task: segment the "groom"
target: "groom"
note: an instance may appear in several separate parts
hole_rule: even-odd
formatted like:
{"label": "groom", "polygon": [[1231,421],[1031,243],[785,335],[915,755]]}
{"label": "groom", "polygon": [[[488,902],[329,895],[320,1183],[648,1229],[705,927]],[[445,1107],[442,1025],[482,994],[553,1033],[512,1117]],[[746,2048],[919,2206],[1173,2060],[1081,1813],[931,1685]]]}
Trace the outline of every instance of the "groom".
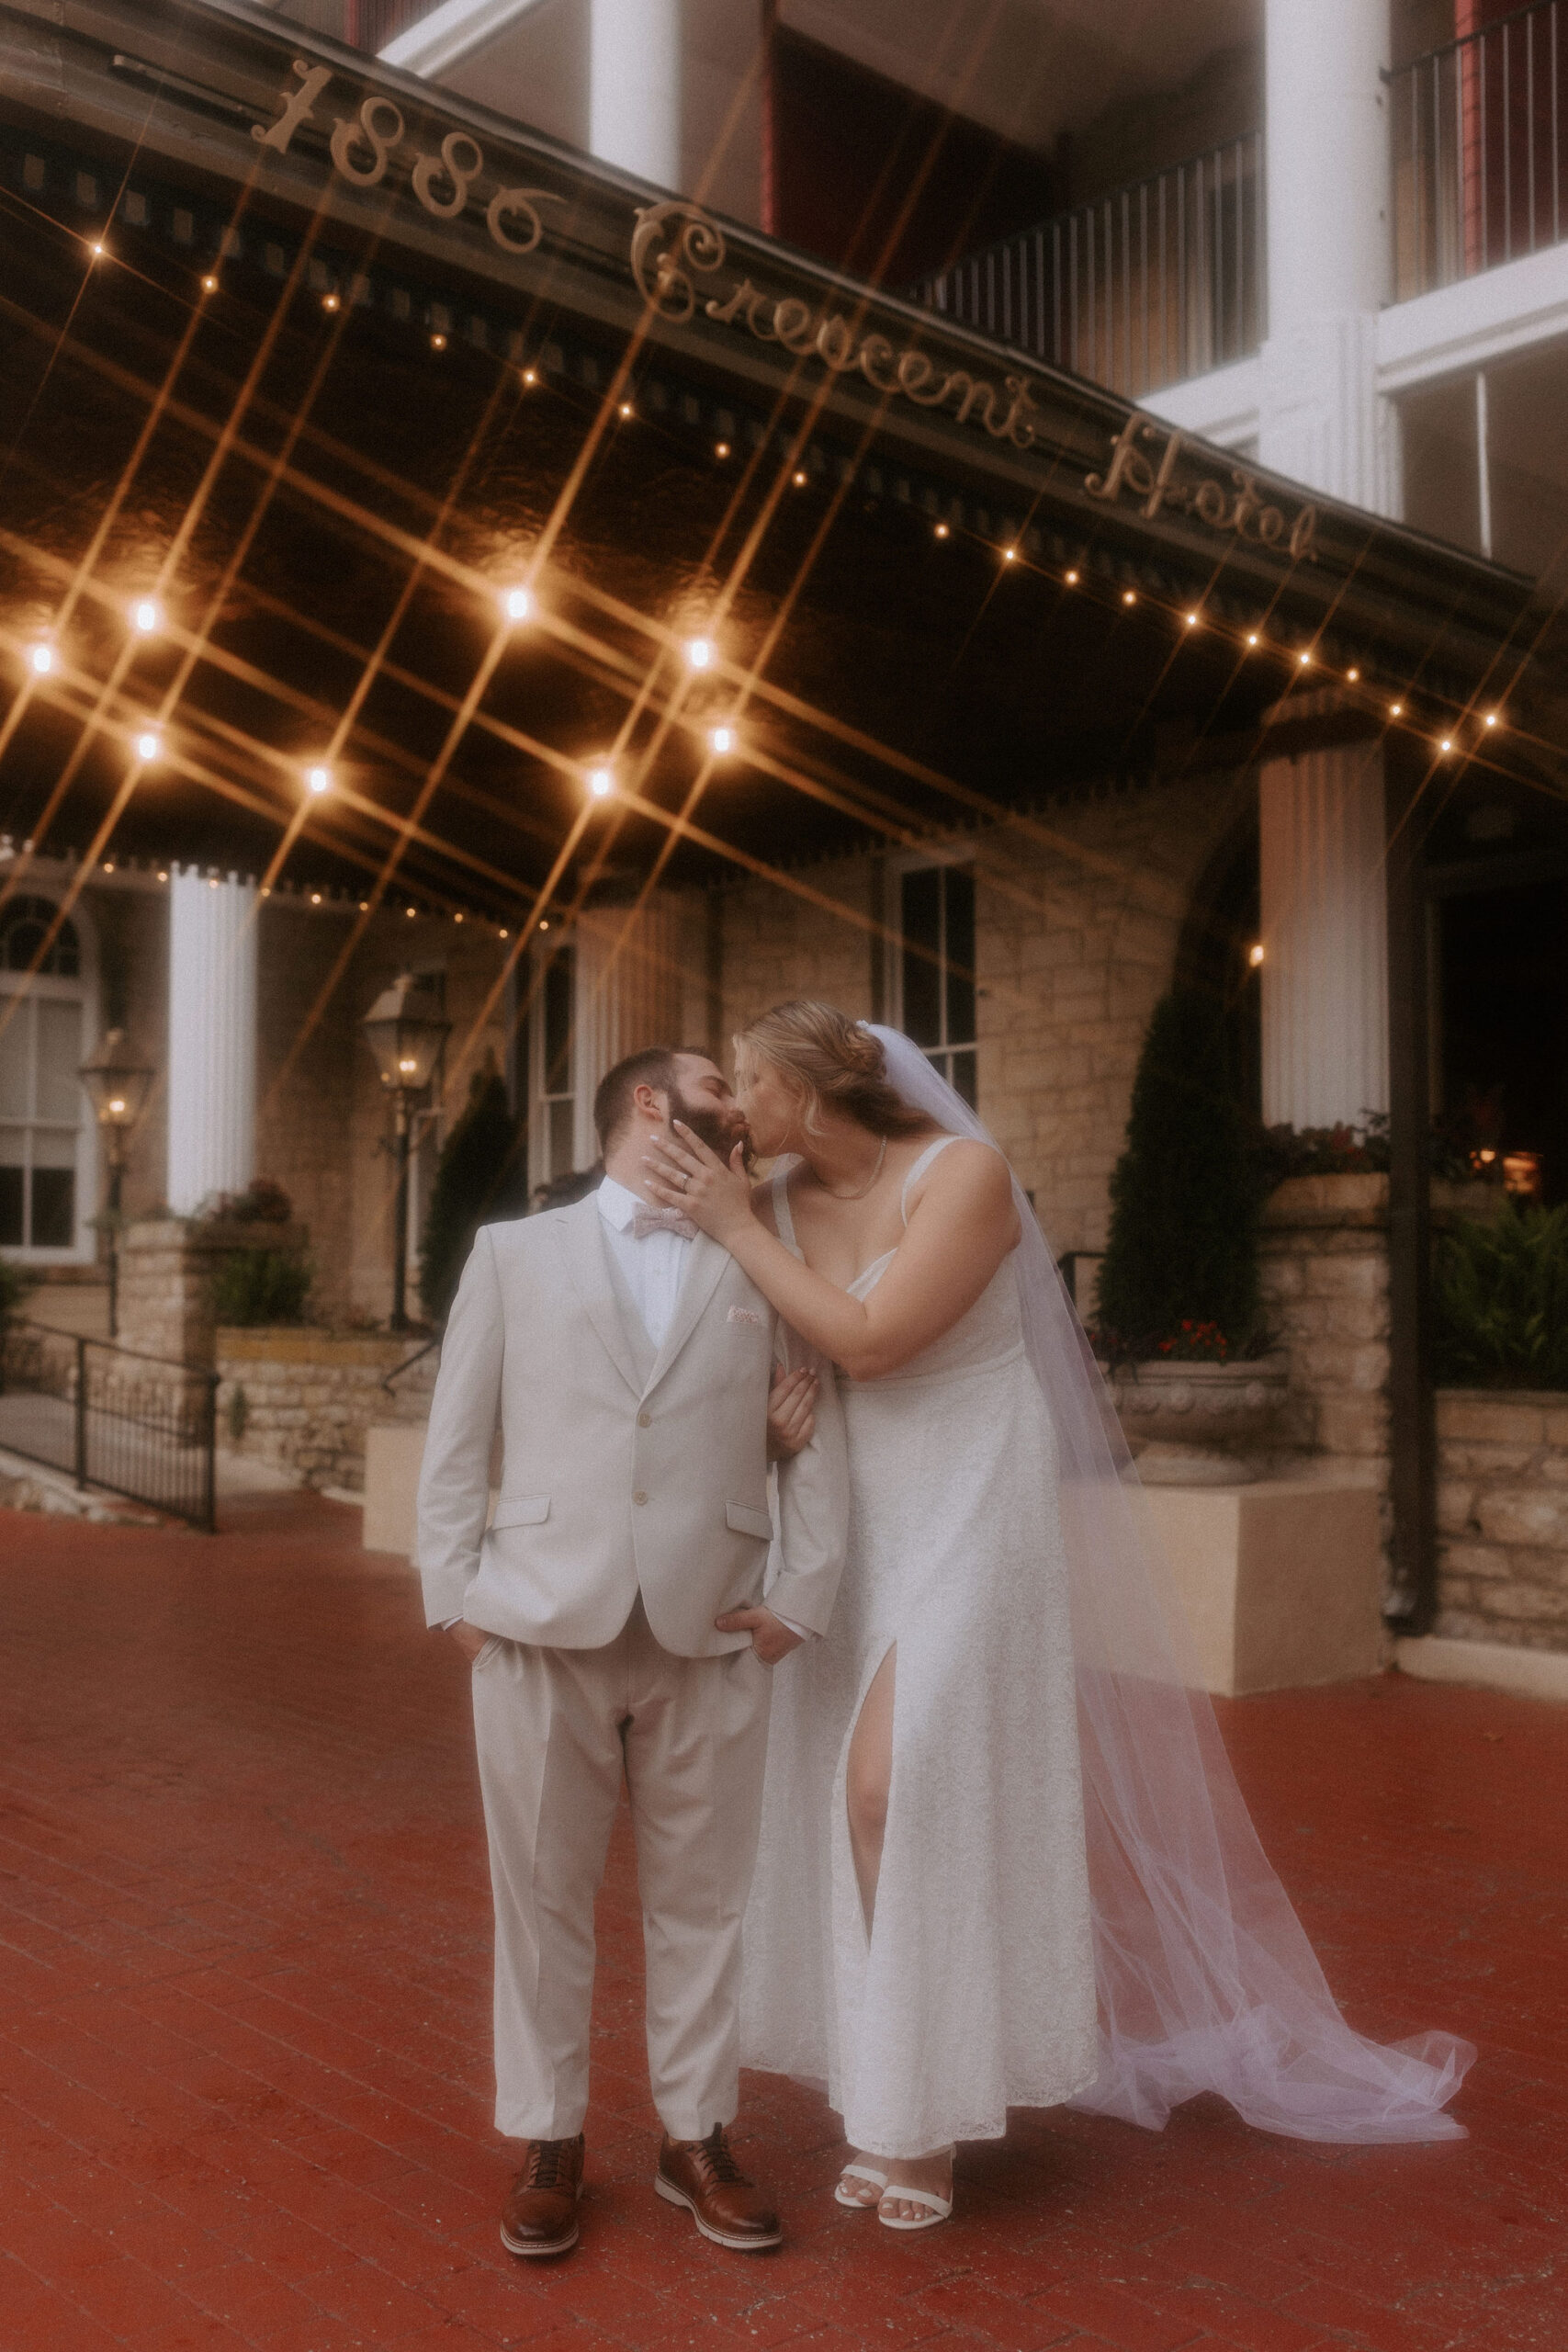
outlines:
{"label": "groom", "polygon": [[[594,1951],[592,1912],[623,1773],[628,1789],[644,1919],[649,2072],[664,2133],[654,2186],[715,2243],[741,2251],[776,2245],[783,2233],[770,2201],[735,2165],[725,2134],[739,2105],[739,1943],[758,1841],[772,1665],[829,1622],[842,1561],[848,1505],[841,1418],[829,1379],[821,1383],[813,1442],[778,1467],[782,1566],[762,1601],[770,1543],[766,1429],[776,1317],[726,1250],[644,1193],[644,1152],[678,1115],[725,1157],[745,1132],[722,1073],[700,1053],[649,1048],[609,1071],[593,1105],[606,1173],[598,1192],[567,1208],[479,1229],[446,1332],[419,1491],[418,1553],[429,1623],[447,1628],[471,1660],[476,1736],[495,1907],[496,2127],[526,2145],[502,2218],[502,2242],[516,2256],[561,2255],[577,2243]],[[499,1501],[486,1529],[491,1446],[499,1428],[503,1453]]]}

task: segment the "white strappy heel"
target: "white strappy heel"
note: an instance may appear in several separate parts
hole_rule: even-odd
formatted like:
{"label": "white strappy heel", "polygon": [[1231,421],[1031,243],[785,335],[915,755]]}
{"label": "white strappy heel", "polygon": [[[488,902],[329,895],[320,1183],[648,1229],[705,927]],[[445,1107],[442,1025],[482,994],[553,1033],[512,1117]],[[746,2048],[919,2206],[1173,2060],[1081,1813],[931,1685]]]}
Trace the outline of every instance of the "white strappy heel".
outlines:
{"label": "white strappy heel", "polygon": [[[859,2163],[851,2163],[843,2166],[834,2191],[835,2201],[851,2210],[873,2211],[887,2184],[887,2171]],[[843,2183],[850,2179],[864,2180],[877,2190],[877,2199],[863,2199],[843,2194]]]}
{"label": "white strappy heel", "polygon": [[[944,2196],[905,2184],[890,2185],[884,2193],[903,2201],[927,2208],[926,2213],[913,2219],[895,2219],[878,2211],[878,2219],[882,2226],[891,2230],[910,2233],[928,2230],[950,2219],[953,2206],[953,2195]],[[955,2158],[955,2150],[949,2152],[951,2164]]]}

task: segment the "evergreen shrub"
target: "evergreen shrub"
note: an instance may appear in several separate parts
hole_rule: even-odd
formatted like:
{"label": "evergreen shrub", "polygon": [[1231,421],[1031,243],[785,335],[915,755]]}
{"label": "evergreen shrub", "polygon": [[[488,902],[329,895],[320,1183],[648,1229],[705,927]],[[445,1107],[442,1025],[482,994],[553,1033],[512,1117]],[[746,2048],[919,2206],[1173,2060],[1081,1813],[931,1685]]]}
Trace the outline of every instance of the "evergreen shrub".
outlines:
{"label": "evergreen shrub", "polygon": [[1162,999],[1152,1018],[1135,1075],[1124,1148],[1111,1179],[1111,1226],[1099,1279],[1099,1344],[1111,1358],[1156,1358],[1176,1353],[1195,1326],[1207,1326],[1230,1357],[1254,1352],[1260,1344],[1258,1231],[1261,1200],[1249,1120],[1227,1085],[1225,1041],[1220,1009],[1197,991],[1177,989]]}
{"label": "evergreen shrub", "polygon": [[1518,1206],[1508,1204],[1493,1221],[1461,1223],[1441,1238],[1436,1253],[1434,1284],[1436,1359],[1438,1380],[1450,1385],[1568,1389],[1568,1207]]}
{"label": "evergreen shrub", "polygon": [[279,1250],[258,1249],[231,1252],[221,1260],[213,1278],[213,1302],[219,1324],[246,1327],[300,1323],[312,1281],[310,1261],[297,1253]]}
{"label": "evergreen shrub", "polygon": [[439,1159],[421,1244],[420,1295],[424,1311],[434,1323],[445,1320],[479,1224],[524,1213],[527,1205],[524,1130],[510,1110],[502,1080],[492,1072],[477,1074],[471,1081],[468,1103],[450,1132]]}

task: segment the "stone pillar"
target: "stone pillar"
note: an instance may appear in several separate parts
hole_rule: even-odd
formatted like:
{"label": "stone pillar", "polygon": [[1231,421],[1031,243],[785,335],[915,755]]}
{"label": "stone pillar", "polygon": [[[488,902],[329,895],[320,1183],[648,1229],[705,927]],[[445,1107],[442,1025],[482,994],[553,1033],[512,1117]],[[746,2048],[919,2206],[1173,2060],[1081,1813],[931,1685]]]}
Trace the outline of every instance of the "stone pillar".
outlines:
{"label": "stone pillar", "polygon": [[1390,283],[1387,96],[1380,74],[1389,57],[1389,0],[1266,0],[1266,81],[1269,328],[1260,366],[1259,458],[1262,463],[1313,488],[1380,512],[1389,512],[1393,473],[1389,453],[1389,422],[1375,390],[1375,321]]}
{"label": "stone pillar", "polygon": [[176,866],[170,876],[170,910],[167,1185],[169,1204],[177,1216],[189,1216],[213,1193],[242,1193],[254,1177],[257,1014],[257,897],[255,886],[232,876],[216,881]]}
{"label": "stone pillar", "polygon": [[590,151],[593,155],[668,190],[680,188],[682,165],[682,0],[590,0]]}
{"label": "stone pillar", "polygon": [[1389,1061],[1384,798],[1382,751],[1376,745],[1352,745],[1268,763],[1259,781],[1262,1088],[1264,1121],[1303,1128],[1358,1123],[1365,1113],[1388,1111]]}

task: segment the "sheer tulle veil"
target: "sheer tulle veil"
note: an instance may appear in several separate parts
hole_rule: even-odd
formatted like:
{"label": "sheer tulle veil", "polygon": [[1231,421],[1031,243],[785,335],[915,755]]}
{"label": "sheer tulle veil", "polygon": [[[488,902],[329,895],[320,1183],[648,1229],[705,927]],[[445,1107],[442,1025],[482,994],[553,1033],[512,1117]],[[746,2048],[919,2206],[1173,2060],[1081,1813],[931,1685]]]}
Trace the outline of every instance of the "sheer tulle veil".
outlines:
{"label": "sheer tulle veil", "polygon": [[[1101,2042],[1100,2075],[1074,2105],[1157,2129],[1177,2104],[1201,2091],[1219,2092],[1253,2126],[1309,2140],[1355,2143],[1463,2137],[1462,2128],[1443,2111],[1476,2054],[1470,2044],[1437,2030],[1385,2047],[1355,2033],[1342,2017],[1294,1910],[1262,1849],[1227,1759],[1209,1700],[1183,1670],[1186,1636],[1172,1603],[1135,1474],[1100,1373],[1032,1209],[1014,1179],[1024,1236],[1015,1256],[1026,1341],[1057,1442],[1070,1581]],[[876,1025],[892,1085],[942,1128],[991,1144],[986,1128],[908,1037]]]}

